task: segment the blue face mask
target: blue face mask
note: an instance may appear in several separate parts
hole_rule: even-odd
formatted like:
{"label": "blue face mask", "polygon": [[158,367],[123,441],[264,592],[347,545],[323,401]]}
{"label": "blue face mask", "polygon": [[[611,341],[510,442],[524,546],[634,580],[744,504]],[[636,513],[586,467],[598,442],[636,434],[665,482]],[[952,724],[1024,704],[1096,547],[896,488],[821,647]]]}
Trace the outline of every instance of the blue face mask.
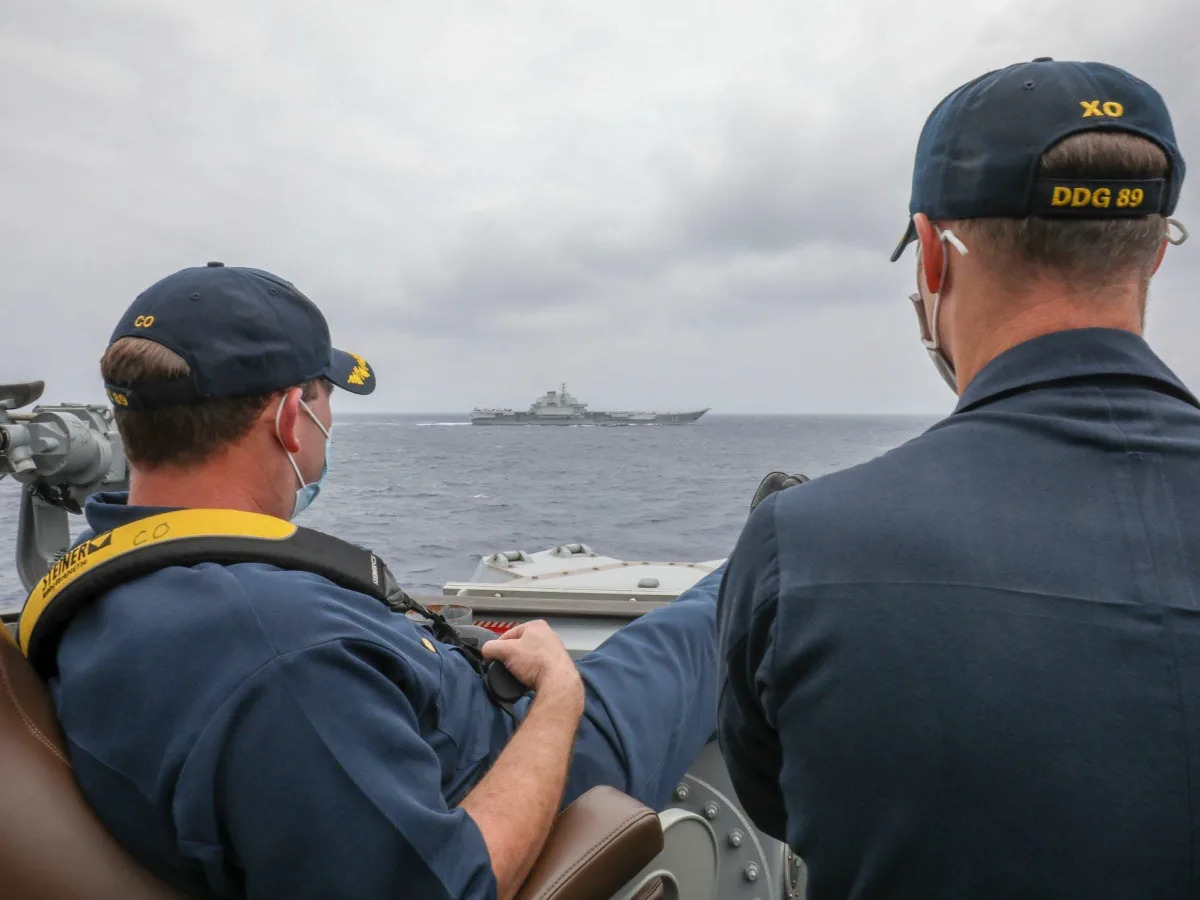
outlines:
{"label": "blue face mask", "polygon": [[293,511],[290,518],[293,519],[306,509],[318,496],[329,469],[329,459],[331,454],[332,444],[331,438],[326,445],[326,456],[322,471],[316,482],[302,486],[297,491]]}
{"label": "blue face mask", "polygon": [[[326,429],[307,405],[301,400],[300,405],[326,437],[325,460],[321,474],[315,482],[306,484],[293,455],[285,449],[294,470],[300,482],[301,486],[296,492],[293,510],[289,518],[293,519],[310,506],[318,496],[329,469],[332,446],[331,431]],[[282,398],[276,419],[276,428],[278,437],[278,423],[284,400]]]}

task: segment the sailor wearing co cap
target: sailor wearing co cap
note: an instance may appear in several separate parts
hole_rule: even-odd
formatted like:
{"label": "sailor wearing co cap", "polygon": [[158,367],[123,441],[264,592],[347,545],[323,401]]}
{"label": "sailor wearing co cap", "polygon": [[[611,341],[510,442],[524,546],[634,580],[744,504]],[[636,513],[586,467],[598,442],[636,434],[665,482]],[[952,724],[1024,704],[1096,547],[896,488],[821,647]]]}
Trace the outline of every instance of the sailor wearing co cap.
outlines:
{"label": "sailor wearing co cap", "polygon": [[[343,578],[238,550],[218,558],[124,570],[54,622],[56,674],[48,675],[77,781],[102,822],[136,858],[191,896],[413,897],[464,900],[511,898],[523,883],[560,808],[596,785],[612,785],[660,808],[715,729],[715,597],[722,569],[708,575],[671,604],[642,616],[576,662],[544,620],[522,623],[478,651],[533,691],[508,707],[495,702],[473,658],[446,630],[426,626]],[[267,519],[269,537],[314,499],[329,464],[330,383],[361,394],[374,388],[374,372],[361,358],[332,349],[324,317],[293,285],[267,272],[218,266],[182,270],[150,287],[122,314],[101,363],[131,470],[130,492],[100,492],[86,502],[84,540],[111,547],[123,532],[135,547],[149,519]]]}
{"label": "sailor wearing co cap", "polygon": [[[325,383],[362,396],[372,393],[377,382],[374,370],[361,356],[332,347],[328,325],[319,308],[290,282],[262,269],[228,266],[212,260],[204,266],[183,269],[156,282],[136,297],[114,327],[103,367],[106,371],[105,388],[122,428],[134,430],[134,446],[146,445],[146,463],[162,462],[173,456],[169,448],[156,452],[156,441],[141,436],[155,430],[186,430],[203,422],[204,415],[178,414],[179,407],[195,409],[213,401],[248,401],[284,390],[275,413],[277,438],[283,443],[299,485],[288,518],[293,518],[315,501],[328,472],[333,422],[327,391],[315,387]],[[127,338],[153,342],[174,354],[183,377],[166,378],[146,375],[145,354],[129,347]],[[317,460],[312,441],[301,441],[295,419],[298,409],[320,430],[324,449]],[[193,460],[203,457],[207,440],[200,436]],[[212,418],[215,425],[225,416],[219,413]]]}
{"label": "sailor wearing co cap", "polygon": [[1200,806],[1192,773],[1200,771],[1200,433],[1200,404],[1141,337],[1149,281],[1164,258],[1185,169],[1164,101],[1148,83],[1111,65],[1042,59],[990,72],[954,90],[929,115],[917,145],[909,226],[893,257],[917,242],[917,302],[923,340],[959,400],[953,412],[917,438],[873,460],[769,495],[754,510],[732,554],[718,600],[719,736],[738,796],[759,827],[787,842],[808,865],[808,898],[1196,897]]}

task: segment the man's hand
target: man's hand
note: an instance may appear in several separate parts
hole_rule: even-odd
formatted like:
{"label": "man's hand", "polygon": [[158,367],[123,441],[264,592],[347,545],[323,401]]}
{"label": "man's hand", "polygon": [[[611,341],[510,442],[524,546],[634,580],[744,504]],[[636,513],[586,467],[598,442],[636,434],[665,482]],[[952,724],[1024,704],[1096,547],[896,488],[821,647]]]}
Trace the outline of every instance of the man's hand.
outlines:
{"label": "man's hand", "polygon": [[523,721],[488,773],[460,804],[477,824],[487,847],[498,886],[498,900],[509,900],[516,894],[546,840],[562,798],[574,740],[584,706],[584,684],[562,641],[543,619],[521,624],[481,646],[483,657],[503,663],[514,677],[537,693]]}
{"label": "man's hand", "polygon": [[583,686],[576,667],[559,637],[543,619],[520,624],[501,635],[499,639],[486,642],[480,650],[485,658],[498,660],[523,684],[542,695],[549,694],[560,695],[574,699],[582,706]]}

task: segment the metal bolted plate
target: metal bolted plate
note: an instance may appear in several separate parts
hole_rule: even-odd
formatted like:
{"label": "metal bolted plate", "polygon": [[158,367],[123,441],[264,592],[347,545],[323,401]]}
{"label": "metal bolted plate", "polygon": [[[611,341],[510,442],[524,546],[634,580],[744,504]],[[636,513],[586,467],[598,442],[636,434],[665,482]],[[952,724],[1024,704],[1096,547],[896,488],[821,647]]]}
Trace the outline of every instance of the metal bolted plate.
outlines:
{"label": "metal bolted plate", "polygon": [[717,744],[713,742],[705,747],[672,795],[671,809],[693,814],[707,824],[714,836],[718,863],[714,900],[800,900],[804,897],[802,877],[798,887],[790,883],[788,868],[789,852],[785,845],[758,831],[739,805]]}

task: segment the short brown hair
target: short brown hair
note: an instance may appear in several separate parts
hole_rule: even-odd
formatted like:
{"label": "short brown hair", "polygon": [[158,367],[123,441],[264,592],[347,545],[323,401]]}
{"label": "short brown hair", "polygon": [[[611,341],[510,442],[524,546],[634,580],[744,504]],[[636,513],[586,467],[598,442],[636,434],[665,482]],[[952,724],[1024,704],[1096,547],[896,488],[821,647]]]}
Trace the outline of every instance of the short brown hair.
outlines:
{"label": "short brown hair", "polygon": [[[1020,280],[1049,272],[1059,279],[1095,288],[1116,279],[1137,275],[1145,292],[1157,253],[1166,234],[1166,221],[1160,214],[1144,216],[1100,219],[1014,218],[983,218],[944,223],[964,238],[973,254],[977,246],[985,265],[1007,278]],[[1166,154],[1155,143],[1130,133],[1111,131],[1090,131],[1069,136],[1048,150],[1040,161],[1039,176],[1082,179],[1151,179],[1165,176],[1169,170]]]}
{"label": "short brown hair", "polygon": [[[197,404],[137,411],[114,407],[115,418],[128,461],[146,469],[164,465],[185,465],[203,463],[220,448],[244,437],[275,394],[257,394],[248,396],[208,400]],[[173,351],[157,342],[141,338],[125,337],[116,341],[107,348],[99,366],[105,382],[133,387],[187,378],[191,371],[185,360]],[[315,399],[319,379],[301,385],[305,400]]]}

